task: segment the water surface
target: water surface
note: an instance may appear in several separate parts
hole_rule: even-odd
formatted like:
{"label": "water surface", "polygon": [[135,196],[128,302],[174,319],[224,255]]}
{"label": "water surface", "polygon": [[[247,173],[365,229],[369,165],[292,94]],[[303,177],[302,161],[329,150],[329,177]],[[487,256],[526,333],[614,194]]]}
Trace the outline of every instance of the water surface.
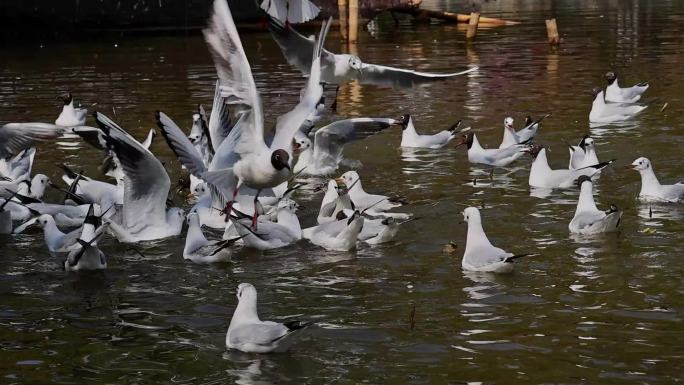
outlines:
{"label": "water surface", "polygon": [[[183,237],[143,246],[145,258],[107,238],[101,246],[109,255],[108,271],[66,274],[48,253],[38,232],[0,240],[0,338],[2,383],[251,384],[387,383],[612,384],[675,383],[684,370],[682,207],[678,205],[643,205],[634,200],[639,188],[638,174],[622,168],[639,156],[649,156],[661,181],[672,183],[682,178],[681,155],[683,128],[681,73],[684,4],[676,1],[558,1],[498,1],[485,4],[482,14],[523,21],[520,26],[479,30],[476,43],[466,46],[462,26],[436,24],[416,25],[405,19],[396,27],[389,17],[380,18],[376,35],[362,33],[358,53],[365,61],[435,71],[454,71],[474,63],[483,69],[477,74],[410,90],[391,90],[352,84],[341,88],[337,117],[413,114],[418,131],[435,132],[460,119],[475,129],[481,142],[493,148],[501,141],[503,119],[510,114],[520,126],[526,115],[554,114],[545,121],[537,141],[550,147],[549,160],[554,167],[566,167],[569,154],[561,139],[576,141],[589,132],[595,137],[600,160],[617,159],[596,184],[599,206],[614,203],[625,210],[620,233],[590,238],[571,237],[567,230],[578,192],[571,190],[539,194],[528,189],[529,159],[496,171],[467,164],[464,148],[412,151],[399,149],[401,131],[393,129],[347,147],[345,155],[364,163],[360,171],[366,190],[406,195],[413,203],[405,209],[421,219],[408,224],[393,243],[346,253],[328,252],[306,243],[269,253],[237,249],[233,264],[200,266],[182,261]],[[69,88],[85,106],[102,111],[140,138],[154,125],[154,110],[161,109],[187,129],[196,103],[211,104],[215,72],[201,35],[103,37],[63,43],[36,43],[0,48],[0,120],[9,121],[54,121],[60,109],[56,95]],[[286,354],[254,355],[225,351],[224,335],[236,302],[233,289],[241,282],[251,282],[258,288],[262,319],[300,318],[319,322]],[[267,125],[294,105],[305,79],[287,65],[268,33],[247,33],[242,38],[264,102]],[[460,270],[466,227],[461,221],[462,204],[483,205],[484,226],[493,243],[517,253],[539,253],[517,264],[515,273],[506,276],[472,275]],[[625,84],[649,80],[648,110],[627,124],[589,128],[590,88],[603,84],[603,73],[614,69]],[[35,169],[59,182],[62,161],[95,176],[100,153],[76,141],[63,140],[59,146],[40,145]],[[153,144],[153,151],[166,165],[174,182],[180,175],[179,165],[162,139]],[[563,40],[559,48],[548,47],[543,19],[555,14]],[[297,198],[306,208],[302,221],[310,225],[321,197],[304,191]],[[427,7],[465,10],[460,2],[425,1]],[[327,46],[338,52],[341,48],[334,32]],[[452,255],[442,250],[449,240],[459,245]],[[409,315],[415,305],[415,326],[411,331]]]}

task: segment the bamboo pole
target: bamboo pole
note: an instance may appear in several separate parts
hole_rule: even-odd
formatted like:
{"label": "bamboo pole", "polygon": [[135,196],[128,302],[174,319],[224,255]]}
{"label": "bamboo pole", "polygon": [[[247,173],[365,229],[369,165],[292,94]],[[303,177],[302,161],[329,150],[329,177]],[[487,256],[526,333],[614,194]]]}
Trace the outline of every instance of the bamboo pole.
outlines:
{"label": "bamboo pole", "polygon": [[552,19],[546,19],[547,36],[549,44],[556,45],[560,44],[560,40],[557,27],[556,19],[554,18]]}
{"label": "bamboo pole", "polygon": [[470,16],[468,27],[466,35],[466,39],[470,41],[474,40],[476,35],[479,22],[480,14],[476,12],[472,12]]}
{"label": "bamboo pole", "polygon": [[[470,14],[462,14],[444,11],[438,11],[422,9],[418,8],[419,9],[399,10],[395,10],[395,12],[407,13],[412,15],[415,17],[428,17],[449,22],[464,23],[469,23],[470,19]],[[495,18],[485,17],[480,17],[478,25],[481,26],[511,26],[520,24],[520,22]]]}
{"label": "bamboo pole", "polygon": [[347,0],[338,0],[339,24],[341,40],[346,41],[348,38],[348,32],[347,27],[348,29],[347,18]]}
{"label": "bamboo pole", "polygon": [[358,40],[358,0],[349,0],[349,16],[348,20],[349,22],[348,43],[355,44]]}

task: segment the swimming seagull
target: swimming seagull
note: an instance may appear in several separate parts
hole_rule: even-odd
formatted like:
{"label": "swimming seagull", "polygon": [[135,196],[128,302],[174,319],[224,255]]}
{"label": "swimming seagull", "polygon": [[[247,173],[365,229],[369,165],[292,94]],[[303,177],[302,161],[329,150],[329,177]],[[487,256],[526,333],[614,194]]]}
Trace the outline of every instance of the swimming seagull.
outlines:
{"label": "swimming seagull", "polygon": [[293,172],[305,175],[327,175],[336,171],[339,165],[343,160],[342,154],[344,145],[352,141],[364,139],[398,123],[396,120],[384,118],[353,118],[334,122],[315,131],[313,135],[313,141],[304,135],[295,135],[295,149],[300,151],[298,160],[294,167]]}
{"label": "swimming seagull", "polygon": [[237,289],[238,304],[235,310],[226,335],[226,348],[239,350],[248,353],[266,353],[287,348],[288,338],[296,331],[307,327],[313,324],[299,321],[290,321],[283,323],[278,323],[270,321],[260,321],[257,310],[257,292],[254,286],[248,283],[241,283]]}
{"label": "swimming seagull", "polygon": [[539,145],[534,145],[527,150],[534,159],[530,170],[530,174],[528,180],[530,186],[541,188],[568,188],[573,186],[580,176],[584,175],[590,177],[594,176],[595,174],[615,161],[615,159],[574,170],[568,169],[553,169],[549,166],[546,154],[546,149]]}
{"label": "swimming seagull", "polygon": [[585,135],[576,147],[569,144],[568,145],[570,153],[569,169],[578,169],[590,166],[599,163],[595,148],[594,140],[589,135]]}
{"label": "swimming seagull", "polygon": [[311,227],[303,230],[303,238],[308,240],[312,243],[328,250],[339,251],[348,251],[355,248],[358,240],[358,237],[364,225],[365,219],[357,209],[348,219],[342,211],[336,220]]}
{"label": "swimming seagull", "polygon": [[293,137],[303,123],[315,109],[322,95],[322,89],[320,75],[320,58],[324,41],[330,26],[330,20],[324,22],[311,56],[311,74],[304,89],[298,105],[292,110],[277,118],[275,135],[269,146],[265,143],[261,101],[253,77],[231,14],[226,2],[222,0],[216,0],[208,28],[204,30],[205,39],[213,56],[218,75],[223,83],[221,91],[230,103],[239,107],[243,111],[239,123],[239,133],[233,141],[221,144],[231,146],[231,166],[224,169],[204,172],[200,177],[219,190],[227,202],[225,211],[229,213],[239,189],[243,185],[257,190],[254,200],[255,211],[253,217],[253,228],[257,223],[257,199],[262,189],[273,188],[285,182],[292,176],[291,163],[293,152]]}
{"label": "swimming seagull", "polygon": [[106,227],[106,224],[102,225],[100,219],[94,215],[94,208],[92,204],[89,209],[81,230],[81,234],[77,240],[78,245],[74,249],[70,251],[64,265],[66,271],[93,270],[106,269],[107,265],[106,256],[97,246],[96,240],[103,234],[102,226]]}
{"label": "swimming seagull", "polygon": [[507,166],[525,154],[527,146],[524,144],[517,144],[509,147],[497,149],[486,149],[481,146],[476,136],[473,132],[467,132],[457,144],[457,146],[465,144],[467,145],[468,160],[472,163],[488,165],[498,167],[503,167]]}
{"label": "swimming seagull", "polygon": [[596,89],[594,89],[595,97],[593,101],[591,110],[589,114],[589,121],[592,123],[607,123],[623,121],[630,119],[644,110],[647,106],[633,104],[615,103],[607,103],[604,97],[604,91]]}
{"label": "swimming seagull", "polygon": [[[82,228],[79,228],[68,233],[63,233],[57,226],[53,217],[48,214],[42,214],[33,222],[43,229],[45,243],[48,249],[52,253],[66,253],[76,249],[79,246],[77,240],[81,237]],[[15,229],[15,233],[19,232],[19,228]]]}
{"label": "swimming seagull", "polygon": [[463,216],[468,226],[466,244],[465,250],[462,261],[462,269],[477,272],[508,273],[513,270],[513,261],[518,258],[530,255],[528,254],[515,255],[493,246],[488,239],[483,229],[480,211],[474,207],[468,207],[463,212]]}
{"label": "swimming seagull", "polygon": [[652,166],[650,160],[644,157],[640,157],[634,161],[631,165],[626,166],[639,172],[641,177],[641,189],[639,194],[639,198],[646,201],[680,202],[684,200],[684,183],[680,182],[673,185],[661,185],[655,174]]}
{"label": "swimming seagull", "polygon": [[187,217],[187,221],[189,226],[185,244],[183,251],[183,258],[196,263],[204,263],[227,262],[231,260],[231,250],[228,248],[233,245],[240,238],[218,241],[211,241],[207,240],[201,229],[199,215],[195,212],[190,212]]}
{"label": "swimming seagull", "polygon": [[648,82],[643,82],[633,86],[624,88],[619,87],[618,80],[616,74],[612,71],[606,73],[605,77],[608,83],[606,90],[605,99],[607,102],[626,103],[635,103],[639,101],[642,95],[649,87]]}
{"label": "swimming seagull", "polygon": [[574,217],[569,224],[569,232],[586,235],[616,231],[622,216],[622,211],[619,211],[615,205],[611,205],[609,210],[604,212],[598,209],[594,201],[592,190],[592,181],[590,177],[582,175],[578,179],[578,185],[581,189]]}
{"label": "swimming seagull", "polygon": [[170,179],[164,167],[158,159],[123,129],[106,116],[96,111],[95,117],[100,128],[108,134],[107,140],[120,162],[125,177],[123,203],[120,223],[110,222],[109,230],[121,241],[128,243],[153,240],[170,237],[180,234],[184,219],[183,211],[179,208],[171,208],[167,210],[166,204],[170,186]]}
{"label": "swimming seagull", "polygon": [[515,144],[526,143],[533,139],[539,129],[539,125],[542,120],[551,114],[546,114],[534,122],[531,117],[527,116],[524,128],[518,131],[516,131],[513,125],[514,120],[511,116],[504,119],[504,132],[502,142],[499,147],[500,149],[509,147],[515,145]]}
{"label": "swimming seagull", "polygon": [[[342,84],[352,80],[357,80],[362,84],[406,88],[421,84],[442,80],[476,71],[479,67],[473,67],[464,71],[453,73],[429,73],[365,63],[358,56],[346,54],[335,54],[324,49],[321,56],[321,81],[330,84]],[[314,46],[314,39],[303,36],[289,26],[270,17],[269,28],[275,40],[280,47],[288,63],[301,71],[305,75],[309,74]]]}
{"label": "swimming seagull", "polygon": [[[418,134],[413,123],[413,119],[410,114],[403,114],[399,120],[399,121],[403,128],[402,133],[401,147],[423,148],[438,149],[443,147],[453,140],[458,135],[456,130],[463,121],[459,120],[448,128],[435,134],[429,135],[424,135]],[[461,132],[468,129],[465,129],[457,132]]]}
{"label": "swimming seagull", "polygon": [[87,109],[83,108],[75,107],[73,97],[69,91],[59,97],[63,102],[63,107],[61,112],[55,122],[56,125],[65,127],[76,126],[80,126],[84,125],[86,121]]}
{"label": "swimming seagull", "polygon": [[285,247],[295,243],[302,239],[302,231],[299,220],[296,214],[297,204],[293,201],[289,199],[282,199],[278,204],[276,221],[260,221],[256,230],[252,229],[250,225],[252,218],[241,213],[234,209],[242,218],[231,217],[231,220],[234,225],[237,232],[243,239],[246,246],[260,250],[270,250]]}
{"label": "swimming seagull", "polygon": [[[392,197],[381,195],[367,193],[363,188],[361,183],[359,174],[355,171],[351,170],[346,172],[335,181],[346,184],[349,196],[354,204],[356,209],[361,210],[368,210],[368,215],[381,216],[391,216],[395,213],[386,213],[385,211],[401,206],[407,203],[405,197]],[[407,218],[406,214],[402,214],[398,217]]]}
{"label": "swimming seagull", "polygon": [[313,19],[319,14],[320,10],[314,3],[308,0],[261,0],[260,8],[274,18],[285,24],[294,24],[303,23]]}

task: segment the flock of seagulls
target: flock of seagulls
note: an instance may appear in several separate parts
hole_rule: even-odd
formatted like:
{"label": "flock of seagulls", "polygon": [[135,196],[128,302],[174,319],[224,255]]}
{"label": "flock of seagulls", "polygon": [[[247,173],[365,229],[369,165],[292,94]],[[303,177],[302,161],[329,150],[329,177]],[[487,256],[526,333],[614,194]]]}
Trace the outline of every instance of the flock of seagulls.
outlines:
{"label": "flock of seagulls", "polygon": [[[168,195],[174,194],[166,168],[149,149],[157,134],[154,129],[140,142],[102,112],[92,114],[97,127],[86,126],[87,110],[75,106],[72,94],[62,95],[63,108],[55,123],[8,123],[0,128],[0,234],[21,233],[34,226],[42,229],[47,251],[61,258],[66,271],[107,269],[107,255],[97,244],[106,233],[124,244],[153,241],[181,235],[187,224],[183,258],[196,263],[230,262],[237,245],[260,250],[273,250],[306,241],[330,251],[352,251],[359,242],[375,245],[392,241],[403,225],[419,218],[397,210],[408,203],[403,197],[367,192],[357,171],[348,171],[314,188],[324,194],[314,225],[304,228],[296,211],[301,208],[294,198],[304,175],[329,176],[354,162],[342,156],[344,145],[396,126],[402,128],[401,147],[439,149],[457,139],[456,146],[466,145],[468,162],[494,167],[507,167],[526,155],[533,158],[528,179],[530,188],[580,190],[575,214],[568,226],[570,232],[586,235],[615,231],[624,215],[615,205],[599,211],[594,200],[593,184],[614,160],[599,162],[593,138],[587,135],[575,145],[568,144],[570,157],[567,169],[551,169],[545,148],[536,142],[544,116],[534,121],[530,116],[518,131],[512,117],[505,117],[501,145],[484,148],[471,127],[461,128],[460,120],[444,130],[431,135],[418,133],[409,113],[397,118],[349,118],[315,128],[326,111],[324,86],[342,84],[352,80],[382,86],[409,87],[465,74],[478,68],[447,74],[433,74],[364,63],[356,56],[331,53],[323,48],[331,21],[324,21],[318,35],[307,39],[289,25],[316,17],[317,8],[306,0],[264,0],[260,5],[269,15],[269,28],[288,62],[308,77],[297,105],[276,119],[274,133],[266,132],[262,102],[227,2],[215,0],[204,36],[215,64],[218,75],[211,112],[198,105],[188,135],[163,111],[155,113],[159,131],[190,177],[187,186],[189,211],[174,206]],[[257,311],[256,287],[244,282],[237,287],[238,303],[226,335],[226,347],[243,351],[262,353],[286,348],[289,336],[311,324],[296,321],[281,323],[260,320]],[[31,175],[38,143],[74,134],[104,153],[102,172],[112,180],[105,182],[63,166],[65,187],[59,187],[42,174]],[[481,210],[469,206],[462,211],[468,228],[462,266],[464,270],[495,273],[511,272],[515,260],[532,254],[515,254],[493,246],[484,231]],[[615,73],[607,73],[608,89],[596,93],[589,117],[591,122],[613,122],[631,118],[647,107],[635,104],[649,87],[647,83],[620,89]],[[641,174],[640,199],[677,202],[684,200],[684,184],[661,185],[649,160],[641,157],[629,166]],[[58,189],[65,197],[59,204],[42,201],[47,187]],[[221,237],[206,229],[222,231]]]}

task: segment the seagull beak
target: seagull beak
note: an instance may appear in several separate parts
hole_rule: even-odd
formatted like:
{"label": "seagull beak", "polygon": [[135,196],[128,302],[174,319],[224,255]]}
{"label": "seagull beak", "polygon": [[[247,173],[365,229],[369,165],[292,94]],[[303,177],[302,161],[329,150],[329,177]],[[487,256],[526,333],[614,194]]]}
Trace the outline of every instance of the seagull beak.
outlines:
{"label": "seagull beak", "polygon": [[340,177],[336,178],[335,177],[335,182],[339,183],[337,184],[344,183],[344,179]]}
{"label": "seagull beak", "polygon": [[457,142],[456,147],[458,147],[467,143],[467,138],[465,137],[463,137]]}
{"label": "seagull beak", "polygon": [[625,165],[624,167],[625,169],[629,169],[634,170],[636,166],[631,164],[629,165]]}

